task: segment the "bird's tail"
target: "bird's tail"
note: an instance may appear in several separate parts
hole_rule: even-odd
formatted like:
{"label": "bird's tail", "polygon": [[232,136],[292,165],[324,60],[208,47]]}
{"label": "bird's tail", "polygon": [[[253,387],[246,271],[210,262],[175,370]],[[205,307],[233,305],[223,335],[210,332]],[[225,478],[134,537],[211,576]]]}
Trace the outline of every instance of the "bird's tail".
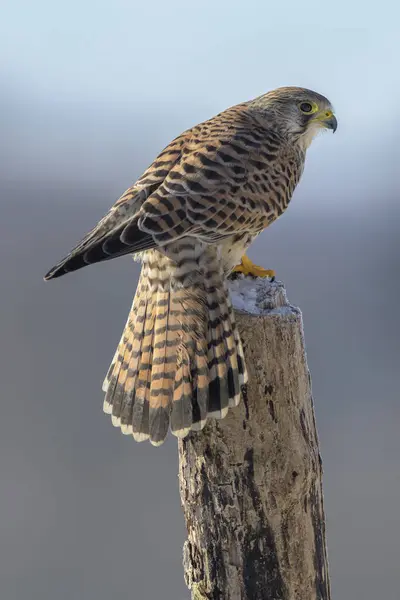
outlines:
{"label": "bird's tail", "polygon": [[105,393],[104,411],[112,416],[113,425],[120,428],[124,434],[132,434],[137,441],[148,439],[155,445],[161,444],[167,435],[169,424],[174,435],[184,438],[191,429],[201,430],[209,417],[222,418],[227,414],[228,408],[239,404],[241,387],[247,379],[242,347],[234,319],[233,311],[227,287],[219,272],[210,270],[204,274],[201,284],[175,285],[173,278],[166,279],[162,261],[158,260],[158,264],[144,264],[131,310],[119,345],[103,385]]}

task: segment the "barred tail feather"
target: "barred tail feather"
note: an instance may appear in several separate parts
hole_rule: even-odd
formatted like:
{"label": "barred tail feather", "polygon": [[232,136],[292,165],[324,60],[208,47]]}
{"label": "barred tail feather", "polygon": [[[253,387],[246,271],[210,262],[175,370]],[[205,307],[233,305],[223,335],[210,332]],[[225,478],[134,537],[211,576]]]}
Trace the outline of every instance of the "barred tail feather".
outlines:
{"label": "barred tail feather", "polygon": [[140,361],[134,360],[137,365],[132,374],[135,374],[134,401],[132,409],[132,434],[135,440],[139,442],[150,438],[149,423],[151,373],[153,358],[154,333],[155,329],[156,312],[157,308],[153,294],[149,294],[146,288],[146,312],[144,318],[144,327],[141,341],[140,354]]}
{"label": "barred tail feather", "polygon": [[206,419],[207,407],[207,400],[197,404],[197,397],[201,400],[201,396],[208,393],[208,370],[206,366],[207,338],[207,311],[204,296],[204,292],[201,286],[193,286],[188,288],[178,288],[173,293],[173,312],[176,316],[180,328],[173,399],[171,410],[171,430],[174,435],[182,438],[187,435],[201,412]]}
{"label": "barred tail feather", "polygon": [[178,340],[178,327],[171,310],[171,293],[167,290],[157,290],[157,312],[155,329],[153,362],[151,368],[150,414],[149,421],[149,430],[151,442],[156,445],[163,443],[168,431],[170,416],[170,408],[172,399],[176,360],[176,351]]}
{"label": "barred tail feather", "polygon": [[163,279],[162,268],[157,276],[157,266],[150,269],[143,269],[129,317],[116,353],[103,385],[105,393],[104,412],[111,414],[113,425],[121,428],[122,433],[131,435],[138,441],[149,439],[152,444],[157,446],[163,443],[170,427],[173,434],[183,438],[192,430],[202,429],[208,418],[224,418],[229,408],[239,403],[241,386],[246,380],[243,353],[227,288],[222,282],[219,272],[205,275],[201,282],[184,287],[175,284],[172,278]]}
{"label": "barred tail feather", "polygon": [[232,396],[230,406],[236,406],[239,404],[241,395],[240,391],[243,385],[247,383],[248,379],[248,375],[245,362],[243,348],[239,332],[235,320],[232,303],[228,288],[227,286],[227,296],[226,294],[229,316],[236,345],[236,354],[238,378],[238,383],[239,391],[236,395]]}
{"label": "barred tail feather", "polygon": [[[209,314],[208,333],[208,355],[210,379],[209,386],[209,394],[208,417],[220,419],[226,416],[228,409],[229,398],[227,373],[230,356],[229,353],[230,332],[225,336],[225,319],[227,318],[226,303],[226,295],[224,290],[218,287],[218,281],[211,279],[206,282],[207,288],[207,301]],[[230,329],[229,322],[228,329]]]}

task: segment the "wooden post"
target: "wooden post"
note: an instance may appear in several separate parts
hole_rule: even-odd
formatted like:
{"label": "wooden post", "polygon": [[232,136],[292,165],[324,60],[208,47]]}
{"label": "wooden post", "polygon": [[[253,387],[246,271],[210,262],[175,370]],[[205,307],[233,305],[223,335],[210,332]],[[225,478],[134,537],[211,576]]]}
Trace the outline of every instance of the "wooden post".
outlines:
{"label": "wooden post", "polygon": [[231,282],[232,296],[249,372],[249,379],[243,400],[237,408],[231,409],[225,419],[208,423],[202,432],[194,432],[179,442],[179,470],[180,492],[188,533],[184,548],[185,580],[192,593],[192,600],[331,600],[325,537],[325,524],[322,489],[322,471],[311,391],[310,377],[306,359],[301,311],[289,304],[282,283],[242,278]]}

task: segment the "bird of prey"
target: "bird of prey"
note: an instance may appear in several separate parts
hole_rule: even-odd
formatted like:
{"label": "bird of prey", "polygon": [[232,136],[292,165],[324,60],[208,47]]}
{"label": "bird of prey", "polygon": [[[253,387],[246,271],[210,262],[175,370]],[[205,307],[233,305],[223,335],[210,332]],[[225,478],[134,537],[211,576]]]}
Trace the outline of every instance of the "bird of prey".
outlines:
{"label": "bird of prey", "polygon": [[114,425],[138,441],[149,439],[153,445],[161,445],[170,427],[173,434],[183,439],[191,430],[201,430],[209,417],[221,418],[240,401],[241,387],[247,380],[243,351],[228,291],[227,278],[233,270],[256,276],[270,276],[274,273],[252,264],[244,253],[255,238],[285,211],[302,174],[307,149],[315,136],[323,128],[336,130],[337,122],[328,99],[313,91],[295,87],[283,87],[232,107],[182,133],[167,146],[138,180],[117,201],[100,221],[65,258],[49,271],[44,280],[53,279],[91,264],[129,254],[139,256],[142,262],[142,270],[131,310],[122,337],[103,385],[105,394],[104,411],[110,414]]}

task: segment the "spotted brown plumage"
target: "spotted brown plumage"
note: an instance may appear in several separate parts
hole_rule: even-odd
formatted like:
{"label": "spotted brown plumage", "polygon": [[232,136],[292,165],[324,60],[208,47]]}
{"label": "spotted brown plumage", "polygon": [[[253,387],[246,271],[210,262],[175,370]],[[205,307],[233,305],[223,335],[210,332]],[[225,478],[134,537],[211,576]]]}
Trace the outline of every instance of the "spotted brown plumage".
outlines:
{"label": "spotted brown plumage", "polygon": [[235,322],[226,279],[257,235],[284,212],[302,173],[306,151],[316,133],[323,127],[335,130],[337,123],[328,100],[317,93],[300,88],[281,88],[253,100],[234,106],[185,132],[170,143],[132,187],[125,192],[98,224],[71,252],[46,275],[45,279],[52,279],[90,264],[128,254],[139,254],[143,267],[131,311],[119,345],[103,386],[105,393],[104,410],[112,415],[113,424],[139,441],[146,439],[157,445],[164,441],[169,425],[174,434],[183,437],[192,429],[201,429],[209,417],[221,418],[240,401],[240,390],[247,377],[242,348]]}

